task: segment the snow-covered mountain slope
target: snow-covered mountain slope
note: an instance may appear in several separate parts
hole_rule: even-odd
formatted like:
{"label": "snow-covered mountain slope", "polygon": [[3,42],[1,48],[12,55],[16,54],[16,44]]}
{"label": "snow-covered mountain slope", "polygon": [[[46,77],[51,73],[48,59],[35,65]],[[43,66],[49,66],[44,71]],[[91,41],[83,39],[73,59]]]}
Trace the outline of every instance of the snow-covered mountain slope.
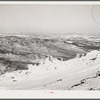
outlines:
{"label": "snow-covered mountain slope", "polygon": [[[90,90],[90,87],[91,89],[93,85],[91,84],[96,80],[99,82],[99,74],[98,77],[95,77],[96,74],[99,70],[100,72],[100,51],[95,50],[88,53],[84,56],[84,55],[80,57],[81,56],[77,56],[76,58],[68,60],[69,61],[60,61],[54,58],[50,57],[45,60],[41,61],[41,64],[37,66],[35,65],[29,64],[28,67],[30,69],[26,70],[21,70],[10,72],[8,74],[8,72],[0,76],[0,89],[15,89],[13,90],[19,89],[23,90],[25,89],[30,90],[37,89],[41,90],[45,89],[62,90],[71,90],[79,88],[80,90],[79,86],[81,86],[81,88],[82,89],[86,89]],[[92,81],[92,83],[88,82],[86,83],[88,84],[84,85],[85,82],[81,82],[84,78],[85,79],[87,80],[90,76]],[[100,84],[95,82],[94,84],[99,88],[100,88],[100,85],[97,84]],[[86,88],[82,88],[82,86],[83,85],[84,87],[88,87]],[[96,78],[94,79],[95,78],[92,78],[94,77]]]}

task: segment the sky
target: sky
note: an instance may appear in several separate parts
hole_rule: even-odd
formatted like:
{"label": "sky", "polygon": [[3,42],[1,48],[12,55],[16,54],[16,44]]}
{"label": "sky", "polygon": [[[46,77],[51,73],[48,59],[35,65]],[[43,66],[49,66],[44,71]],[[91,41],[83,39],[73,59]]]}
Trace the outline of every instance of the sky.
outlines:
{"label": "sky", "polygon": [[[93,6],[91,5],[59,5],[46,5],[40,4],[42,5],[34,4],[11,4],[0,4],[0,32],[48,32],[46,33],[51,32],[60,33],[60,32],[64,33],[71,32],[82,33],[93,32],[95,33],[100,31],[100,25],[98,24],[99,22],[100,24],[100,7],[99,5],[94,7],[93,12],[94,19],[93,19],[91,12]],[[95,19],[98,22],[97,24],[94,20]]]}

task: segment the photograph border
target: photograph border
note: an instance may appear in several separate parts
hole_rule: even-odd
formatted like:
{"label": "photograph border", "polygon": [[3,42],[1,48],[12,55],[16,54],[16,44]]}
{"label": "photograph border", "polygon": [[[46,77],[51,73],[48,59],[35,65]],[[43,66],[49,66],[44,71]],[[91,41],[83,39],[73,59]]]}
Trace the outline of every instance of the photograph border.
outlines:
{"label": "photograph border", "polygon": [[[33,91],[35,90],[29,91],[31,90],[14,90],[16,91],[12,90],[0,90],[0,99],[11,100],[11,99],[15,100],[24,99],[22,100],[35,99],[49,99],[47,100],[54,99],[67,99],[74,100],[72,99],[76,100],[74,99],[81,100],[85,100],[92,99],[90,100],[100,99],[100,92],[98,91],[63,91],[47,90],[42,90],[44,91],[39,90],[39,91],[37,90]],[[85,0],[78,1],[76,0],[61,0],[63,1],[59,0],[55,1],[57,0],[27,0],[29,1],[25,0],[9,0],[11,1],[7,0],[0,0],[0,4],[21,4],[25,3],[26,4],[30,4],[34,3],[37,4],[41,3],[42,5],[42,3],[47,4],[62,4],[62,5],[66,3],[73,4],[71,3],[78,4],[83,4],[81,5],[89,4],[93,5],[94,4],[100,4],[100,1],[98,0],[87,0],[89,1]]]}

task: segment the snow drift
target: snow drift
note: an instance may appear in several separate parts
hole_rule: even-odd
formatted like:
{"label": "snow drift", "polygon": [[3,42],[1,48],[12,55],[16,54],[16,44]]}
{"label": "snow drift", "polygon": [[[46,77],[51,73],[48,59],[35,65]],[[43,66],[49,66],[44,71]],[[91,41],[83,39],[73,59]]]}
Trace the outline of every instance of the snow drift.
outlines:
{"label": "snow drift", "polygon": [[[60,61],[55,58],[51,57],[46,58],[46,60],[41,60],[41,64],[37,65],[28,64],[28,70],[21,70],[10,72],[8,72],[0,76],[0,89],[5,89],[16,90],[20,89],[21,90],[37,90],[35,89],[40,90],[48,89],[59,90],[69,90],[78,89],[93,90],[94,88],[97,90],[100,86],[98,82],[100,81],[99,78],[98,79],[99,75],[98,73],[98,77],[96,77],[95,76],[98,71],[100,71],[100,51],[95,50],[90,52],[85,55],[82,55],[80,58],[79,54],[76,58],[65,61]],[[92,79],[92,83],[87,81],[88,77],[91,81]],[[98,80],[97,83],[93,81]],[[86,81],[81,81],[84,79]],[[95,78],[96,79],[92,78],[95,77]],[[96,84],[94,85],[92,84]],[[96,86],[94,87],[92,86]]]}

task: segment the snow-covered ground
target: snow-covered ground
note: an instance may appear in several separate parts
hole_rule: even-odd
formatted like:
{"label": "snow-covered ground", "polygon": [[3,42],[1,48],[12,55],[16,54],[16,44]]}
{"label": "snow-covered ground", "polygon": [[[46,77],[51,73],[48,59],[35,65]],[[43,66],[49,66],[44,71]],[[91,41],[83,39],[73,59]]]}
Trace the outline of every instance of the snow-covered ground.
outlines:
{"label": "snow-covered ground", "polygon": [[[27,70],[20,70],[12,72],[7,73],[0,76],[0,87],[1,91],[3,89],[18,90],[16,89],[25,90],[59,90],[63,90],[84,89],[88,90],[92,87],[94,86],[99,88],[99,85],[98,85],[100,82],[99,77],[96,77],[92,79],[91,77],[94,77],[99,70],[100,72],[100,51],[95,50],[90,52],[85,56],[80,57],[78,55],[76,58],[68,60],[69,61],[60,61],[56,59],[51,57],[52,58],[48,58],[44,61],[41,61],[41,64],[37,66],[35,64],[34,66],[30,64],[28,66],[29,69]],[[81,85],[81,80],[86,79],[90,78],[89,77],[91,78],[92,82],[88,82],[88,79],[85,84],[85,82],[84,81]],[[93,85],[94,84],[96,85]]]}

